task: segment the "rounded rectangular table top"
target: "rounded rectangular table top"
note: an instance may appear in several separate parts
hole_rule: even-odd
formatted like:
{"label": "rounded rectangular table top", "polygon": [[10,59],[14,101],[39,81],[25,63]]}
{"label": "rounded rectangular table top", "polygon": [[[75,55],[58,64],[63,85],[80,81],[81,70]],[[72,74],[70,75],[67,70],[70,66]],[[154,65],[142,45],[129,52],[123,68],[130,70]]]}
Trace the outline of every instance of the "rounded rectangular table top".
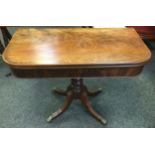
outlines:
{"label": "rounded rectangular table top", "polygon": [[151,55],[150,51],[141,39],[134,29],[130,28],[64,28],[59,28],[55,29],[51,28],[42,28],[38,29],[34,28],[23,28],[17,30],[13,36],[13,37],[3,54],[3,58],[6,63],[13,67],[18,68],[40,68],[45,67],[49,68],[62,67],[74,67],[79,66],[92,67],[97,66],[108,67],[115,66],[113,67],[122,66],[139,66],[143,65],[150,59]]}

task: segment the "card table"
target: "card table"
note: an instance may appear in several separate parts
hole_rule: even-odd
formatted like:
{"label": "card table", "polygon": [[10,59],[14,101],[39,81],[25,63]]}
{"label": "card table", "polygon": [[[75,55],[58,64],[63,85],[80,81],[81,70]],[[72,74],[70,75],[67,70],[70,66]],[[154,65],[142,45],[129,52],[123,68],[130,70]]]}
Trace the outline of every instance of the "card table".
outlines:
{"label": "card table", "polygon": [[48,117],[47,121],[50,122],[61,114],[67,109],[74,99],[79,99],[85,106],[90,114],[103,124],[107,123],[106,119],[94,110],[87,96],[94,96],[100,93],[101,89],[94,91],[89,91],[83,82],[83,77],[94,77],[117,76],[133,76],[137,75],[142,71],[145,64],[150,60],[151,56],[150,50],[147,47],[133,28],[45,28],[21,28],[16,31],[3,54],[3,59],[10,67],[15,76],[22,78],[47,78],[66,77],[71,78],[71,82],[66,90],[56,89],[53,92],[66,96],[64,103],[59,109]]}

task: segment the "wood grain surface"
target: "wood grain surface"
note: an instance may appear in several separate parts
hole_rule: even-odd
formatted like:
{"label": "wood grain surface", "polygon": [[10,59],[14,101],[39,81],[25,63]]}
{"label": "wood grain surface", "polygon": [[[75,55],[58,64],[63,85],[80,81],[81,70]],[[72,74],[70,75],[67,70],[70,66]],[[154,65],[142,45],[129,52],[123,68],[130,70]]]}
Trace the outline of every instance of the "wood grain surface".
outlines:
{"label": "wood grain surface", "polygon": [[80,77],[96,77],[113,76],[133,76],[137,75],[142,72],[143,66],[139,66],[141,67],[123,67],[105,68],[82,68],[69,68],[63,69],[65,68],[55,69],[27,69],[11,68],[15,76],[22,78],[48,78],[53,77],[51,78],[64,77],[69,77],[73,78]]}
{"label": "wood grain surface", "polygon": [[73,68],[77,67],[88,68],[116,67],[135,66],[143,66],[150,59],[151,55],[150,51],[143,42],[135,30],[131,28],[93,28],[71,28],[63,29],[65,28],[53,29],[47,29],[39,28],[41,29],[30,28],[18,29],[4,52],[3,57],[4,61],[12,67],[22,69],[40,69],[44,68],[48,69],[59,68]]}

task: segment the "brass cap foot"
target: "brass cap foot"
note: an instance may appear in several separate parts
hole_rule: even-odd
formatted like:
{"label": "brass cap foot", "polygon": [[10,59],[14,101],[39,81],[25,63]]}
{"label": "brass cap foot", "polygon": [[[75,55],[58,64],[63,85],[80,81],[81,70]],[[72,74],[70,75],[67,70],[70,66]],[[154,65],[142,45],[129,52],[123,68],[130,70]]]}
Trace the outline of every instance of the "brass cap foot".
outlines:
{"label": "brass cap foot", "polygon": [[107,123],[107,120],[103,118],[99,121],[104,125],[108,124]]}

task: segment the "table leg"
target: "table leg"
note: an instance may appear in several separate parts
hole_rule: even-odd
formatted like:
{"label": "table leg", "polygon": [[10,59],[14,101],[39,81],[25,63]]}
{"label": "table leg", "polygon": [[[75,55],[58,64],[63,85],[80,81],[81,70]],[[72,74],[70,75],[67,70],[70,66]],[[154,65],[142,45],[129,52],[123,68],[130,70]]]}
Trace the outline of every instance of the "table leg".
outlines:
{"label": "table leg", "polygon": [[53,92],[59,95],[67,96],[65,95],[67,95],[67,91],[62,89],[55,88],[54,90],[53,88]]}
{"label": "table leg", "polygon": [[59,109],[55,112],[50,115],[47,120],[48,122],[52,121],[52,120],[60,115],[68,108],[71,103],[73,99],[77,99],[81,100],[81,101],[85,106],[92,116],[96,118],[98,120],[103,124],[106,124],[107,122],[105,118],[104,118],[95,111],[92,106],[88,99],[88,96],[95,96],[99,94],[102,90],[101,88],[96,91],[89,91],[85,85],[83,83],[83,79],[79,78],[75,78],[77,79],[71,79],[71,83],[68,87],[66,91],[61,89],[54,89],[54,92],[60,95],[65,95],[66,97],[64,105]]}
{"label": "table leg", "polygon": [[65,112],[67,108],[68,108],[71,103],[73,99],[73,92],[69,91],[70,92],[67,92],[66,100],[65,101],[62,107],[63,108],[58,109],[57,111],[53,113],[47,118],[47,122],[50,122],[54,119],[60,115],[64,112]]}
{"label": "table leg", "polygon": [[99,89],[92,91],[91,91],[87,89],[87,92],[88,96],[95,96],[101,93],[102,92],[102,88],[99,88]]}
{"label": "table leg", "polygon": [[86,107],[87,109],[93,117],[100,121],[102,124],[106,124],[107,122],[107,120],[97,113],[93,108],[89,100],[88,101],[88,97],[86,93],[84,91],[81,95],[81,98],[80,98],[82,102]]}

